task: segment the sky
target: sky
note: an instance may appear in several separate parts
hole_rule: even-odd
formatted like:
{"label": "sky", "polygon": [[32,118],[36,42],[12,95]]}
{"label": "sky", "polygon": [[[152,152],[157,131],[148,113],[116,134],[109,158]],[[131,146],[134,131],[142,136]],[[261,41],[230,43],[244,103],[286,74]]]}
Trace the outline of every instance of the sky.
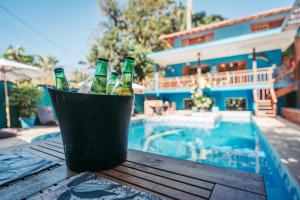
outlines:
{"label": "sky", "polygon": [[[4,50],[10,45],[16,46],[18,45],[24,47],[27,53],[37,55],[53,55],[60,61],[59,64],[63,65],[68,70],[79,68],[83,67],[78,65],[78,61],[85,61],[85,58],[89,51],[89,47],[94,33],[99,23],[103,18],[99,9],[97,0],[4,0],[0,0],[0,55],[2,55]],[[289,6],[293,4],[295,0],[193,0],[193,12],[203,10],[210,14],[220,14],[228,19],[232,19],[271,9]],[[1,6],[3,6],[52,41],[59,45],[56,45],[43,38],[21,23],[16,19],[2,9]],[[185,4],[186,0],[175,0]],[[120,0],[120,3],[126,4],[126,0]]]}

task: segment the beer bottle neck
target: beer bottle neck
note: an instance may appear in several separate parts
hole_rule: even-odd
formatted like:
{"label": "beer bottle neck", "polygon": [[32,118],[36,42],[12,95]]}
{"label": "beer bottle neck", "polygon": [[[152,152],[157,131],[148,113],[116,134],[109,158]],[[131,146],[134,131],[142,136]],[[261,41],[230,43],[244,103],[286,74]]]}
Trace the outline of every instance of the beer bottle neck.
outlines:
{"label": "beer bottle neck", "polygon": [[126,59],[124,62],[123,69],[122,67],[122,72],[132,72],[133,71],[133,67],[134,61],[132,60]]}
{"label": "beer bottle neck", "polygon": [[107,69],[108,63],[103,62],[105,61],[101,61],[97,63],[96,68],[95,76],[107,76]]}
{"label": "beer bottle neck", "polygon": [[58,72],[55,73],[56,78],[65,78],[64,71],[60,71]]}
{"label": "beer bottle neck", "polygon": [[115,74],[111,74],[110,79],[108,79],[112,82],[115,82],[117,79],[117,75]]}

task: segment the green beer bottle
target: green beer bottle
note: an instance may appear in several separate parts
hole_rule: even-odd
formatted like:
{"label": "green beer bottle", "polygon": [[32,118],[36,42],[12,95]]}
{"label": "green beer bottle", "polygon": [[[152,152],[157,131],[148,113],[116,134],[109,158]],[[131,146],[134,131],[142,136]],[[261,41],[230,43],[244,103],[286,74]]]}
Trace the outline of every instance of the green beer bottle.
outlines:
{"label": "green beer bottle", "polygon": [[132,83],[133,79],[133,74],[134,58],[130,57],[126,57],[122,68],[122,74],[121,78],[120,83],[117,87],[115,91],[116,96],[117,95],[124,96],[129,96],[133,95]]}
{"label": "green beer bottle", "polygon": [[112,94],[115,86],[116,84],[117,79],[118,75],[116,71],[112,71],[109,79],[107,84],[106,91],[107,94]]}
{"label": "green beer bottle", "polygon": [[102,58],[98,58],[97,60],[95,76],[94,76],[91,89],[91,93],[102,94],[106,94],[107,73],[108,61],[109,60]]}
{"label": "green beer bottle", "polygon": [[56,84],[56,88],[60,90],[68,90],[69,88],[68,83],[65,76],[64,69],[60,67],[54,69]]}

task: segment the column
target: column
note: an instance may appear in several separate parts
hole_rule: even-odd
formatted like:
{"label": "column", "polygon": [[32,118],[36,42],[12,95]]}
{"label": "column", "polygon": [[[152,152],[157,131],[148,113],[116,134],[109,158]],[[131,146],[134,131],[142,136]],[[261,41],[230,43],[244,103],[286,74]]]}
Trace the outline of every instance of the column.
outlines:
{"label": "column", "polygon": [[157,64],[155,64],[154,69],[154,90],[158,90],[159,82],[159,65]]}
{"label": "column", "polygon": [[255,48],[253,48],[253,52],[252,55],[253,53],[252,57],[253,56],[252,60],[253,58],[252,64],[253,78],[254,87],[256,87],[257,79],[257,65],[256,56],[256,52]]}

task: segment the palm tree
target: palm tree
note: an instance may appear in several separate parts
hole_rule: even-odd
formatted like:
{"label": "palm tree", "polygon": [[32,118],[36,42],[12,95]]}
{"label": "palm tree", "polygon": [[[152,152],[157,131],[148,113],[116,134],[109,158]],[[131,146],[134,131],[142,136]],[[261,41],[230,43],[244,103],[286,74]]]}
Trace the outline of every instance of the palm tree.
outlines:
{"label": "palm tree", "polygon": [[52,85],[55,83],[55,79],[53,71],[54,67],[58,64],[59,61],[53,56],[49,56],[43,55],[45,56],[37,56],[36,59],[35,64],[36,66],[41,68],[46,71],[48,75],[39,79],[40,83],[48,85]]}
{"label": "palm tree", "polygon": [[36,62],[36,66],[37,66],[45,70],[49,71],[53,72],[52,71],[59,61],[53,56],[38,56]]}
{"label": "palm tree", "polygon": [[31,66],[34,62],[34,56],[30,55],[26,55],[25,53],[25,49],[24,48],[20,46],[16,46],[15,49],[13,46],[9,46],[4,52],[3,57],[9,60],[11,60],[26,64],[30,64]]}

